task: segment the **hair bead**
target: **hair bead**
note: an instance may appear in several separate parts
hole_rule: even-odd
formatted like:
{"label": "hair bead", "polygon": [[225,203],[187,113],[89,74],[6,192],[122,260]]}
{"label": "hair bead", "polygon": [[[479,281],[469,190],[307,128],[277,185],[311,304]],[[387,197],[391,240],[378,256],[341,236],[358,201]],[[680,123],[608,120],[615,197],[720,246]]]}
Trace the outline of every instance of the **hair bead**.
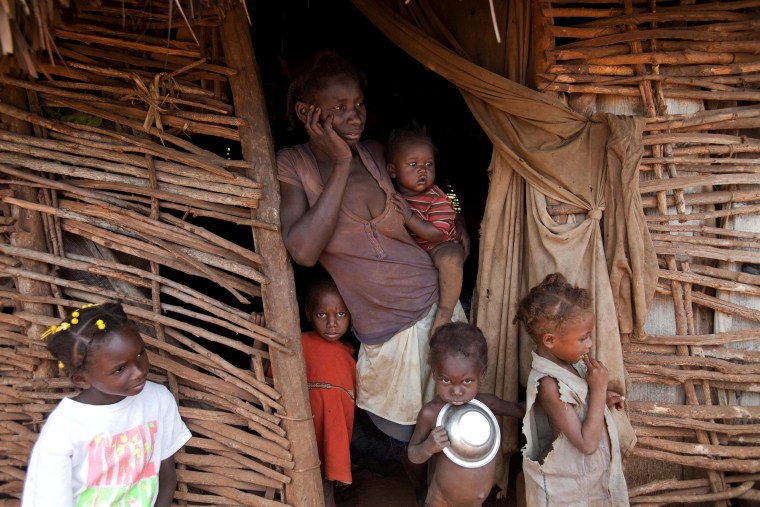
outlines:
{"label": "hair bead", "polygon": [[47,349],[60,364],[61,371],[74,373],[83,368],[92,342],[103,339],[107,336],[106,326],[111,333],[132,325],[119,302],[111,302],[103,304],[87,304],[70,312],[64,321],[50,327],[41,337],[46,340]]}
{"label": "hair bead", "polygon": [[41,334],[40,339],[44,340],[49,336],[57,332],[59,326],[55,325],[51,325],[45,332]]}

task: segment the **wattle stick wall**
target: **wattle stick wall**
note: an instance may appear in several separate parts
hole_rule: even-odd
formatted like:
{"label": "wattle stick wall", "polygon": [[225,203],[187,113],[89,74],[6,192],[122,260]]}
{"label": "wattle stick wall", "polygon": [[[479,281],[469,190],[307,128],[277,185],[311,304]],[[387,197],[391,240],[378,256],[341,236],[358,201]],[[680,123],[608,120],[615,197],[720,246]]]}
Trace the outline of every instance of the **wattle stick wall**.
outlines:
{"label": "wattle stick wall", "polygon": [[[18,506],[28,455],[45,418],[62,397],[75,392],[68,378],[61,377],[38,335],[70,310],[85,304],[118,299],[139,328],[149,348],[151,379],[169,386],[194,437],[177,456],[178,485],[174,503],[185,505],[320,505],[322,489],[300,345],[300,332],[292,272],[279,232],[278,197],[271,141],[243,6],[240,2],[195,4],[172,2],[119,2],[79,5],[76,17],[27,31],[32,18],[10,19],[33,42],[38,33],[48,34],[47,51],[32,52],[23,39],[13,39],[15,52],[0,59],[0,321],[0,504]],[[250,312],[265,311],[267,327],[253,325]],[[267,360],[285,376],[271,380],[264,375]]]}

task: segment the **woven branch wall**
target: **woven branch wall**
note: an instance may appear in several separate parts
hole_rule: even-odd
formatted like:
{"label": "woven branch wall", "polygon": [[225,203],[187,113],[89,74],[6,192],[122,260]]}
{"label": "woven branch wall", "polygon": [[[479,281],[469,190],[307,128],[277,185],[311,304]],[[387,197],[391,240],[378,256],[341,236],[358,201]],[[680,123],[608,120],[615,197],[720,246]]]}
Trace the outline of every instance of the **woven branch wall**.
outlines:
{"label": "woven branch wall", "polygon": [[[121,300],[128,315],[139,324],[150,354],[151,380],[167,385],[178,400],[180,412],[194,436],[176,457],[179,483],[174,502],[184,505],[284,505],[288,470],[294,468],[290,437],[283,428],[282,395],[267,382],[264,366],[271,349],[285,350],[286,340],[273,331],[251,324],[250,312],[262,310],[261,291],[267,259],[254,248],[252,230],[278,227],[251,217],[262,195],[262,186],[245,175],[250,166],[236,155],[242,118],[235,117],[227,80],[234,72],[224,66],[218,28],[225,10],[222,2],[201,10],[185,2],[147,2],[120,0],[78,5],[75,19],[41,28],[45,46],[15,38],[15,53],[2,59],[0,78],[0,294],[0,505],[18,505],[26,462],[42,422],[61,398],[74,392],[69,380],[60,376],[43,343],[34,338],[76,306],[108,300]],[[29,77],[30,68],[36,69],[37,79]]]}
{"label": "woven branch wall", "polygon": [[[641,191],[646,219],[661,263],[658,294],[647,325],[650,335],[625,337],[624,360],[632,385],[628,408],[639,440],[634,457],[626,466],[632,503],[650,506],[700,502],[724,506],[729,498],[759,499],[760,461],[760,372],[760,186],[760,1],[690,2],[643,1],[575,2],[558,0],[534,2],[534,27],[540,27],[537,42],[537,88],[564,98],[575,109],[588,114],[599,111],[646,116],[645,154],[641,167]],[[559,204],[549,209],[557,217],[575,211]]]}

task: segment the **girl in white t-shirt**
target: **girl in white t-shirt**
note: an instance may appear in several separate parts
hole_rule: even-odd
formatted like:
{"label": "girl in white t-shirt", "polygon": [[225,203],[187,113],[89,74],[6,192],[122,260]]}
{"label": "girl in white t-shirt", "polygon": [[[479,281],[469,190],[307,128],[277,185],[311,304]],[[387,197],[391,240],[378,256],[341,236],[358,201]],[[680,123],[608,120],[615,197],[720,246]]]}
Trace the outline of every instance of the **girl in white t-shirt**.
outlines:
{"label": "girl in white t-shirt", "polygon": [[165,387],[147,380],[149,362],[143,339],[118,302],[99,305],[88,305],[72,312],[66,320],[43,334],[48,349],[59,362],[59,367],[71,376],[73,384],[81,390],[76,396],[62,399],[47,419],[32,452],[27,471],[22,498],[22,507],[77,506],[171,506],[177,481],[173,455],[189,440],[191,434],[181,419],[175,399]]}

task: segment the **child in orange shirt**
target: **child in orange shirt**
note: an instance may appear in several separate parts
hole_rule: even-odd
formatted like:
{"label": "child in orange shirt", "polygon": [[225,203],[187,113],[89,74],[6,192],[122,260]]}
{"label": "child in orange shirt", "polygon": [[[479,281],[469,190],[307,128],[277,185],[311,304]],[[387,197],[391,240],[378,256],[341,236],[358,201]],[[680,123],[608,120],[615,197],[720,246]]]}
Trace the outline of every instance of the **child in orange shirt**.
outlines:
{"label": "child in orange shirt", "polygon": [[[314,330],[302,333],[302,343],[310,401],[321,468],[326,507],[335,507],[334,494],[334,483],[348,484],[352,482],[350,451],[355,409],[356,364],[352,348],[340,341],[349,328],[350,314],[333,280],[326,274],[319,273],[308,285],[305,297],[305,315]],[[257,313],[252,316],[254,322],[263,326],[263,315]],[[270,367],[268,374],[272,375]]]}
{"label": "child in orange shirt", "polygon": [[346,484],[352,483],[350,453],[350,444],[353,428],[355,405],[355,371],[356,365],[351,349],[340,340],[349,329],[350,314],[333,280],[325,275],[312,281],[307,290],[305,311],[308,321],[313,325],[313,331],[302,333],[302,343],[306,365],[310,400],[314,421],[318,449],[321,462],[326,507],[334,506],[333,487],[334,482]]}

